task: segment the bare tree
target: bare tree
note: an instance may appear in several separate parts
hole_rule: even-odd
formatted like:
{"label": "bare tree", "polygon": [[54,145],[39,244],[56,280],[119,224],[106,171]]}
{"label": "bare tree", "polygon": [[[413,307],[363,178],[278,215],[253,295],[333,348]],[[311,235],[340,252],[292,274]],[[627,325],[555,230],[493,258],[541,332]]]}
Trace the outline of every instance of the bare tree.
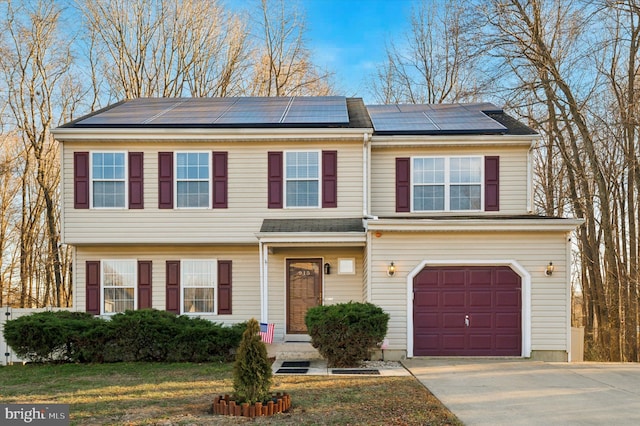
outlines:
{"label": "bare tree", "polygon": [[[58,147],[49,132],[51,126],[56,124],[56,117],[66,98],[62,83],[70,76],[72,59],[69,40],[64,38],[59,31],[60,10],[56,5],[43,1],[23,2],[16,7],[9,1],[4,6],[5,17],[2,23],[0,71],[7,86],[6,101],[10,117],[10,122],[24,146],[20,160],[22,217],[21,222],[20,253],[22,292],[20,299],[20,306],[30,305],[29,295],[31,287],[25,288],[33,279],[36,270],[47,270],[44,278],[50,286],[52,303],[60,307],[63,282],[59,245],[60,227],[58,211],[58,196],[59,172]],[[36,253],[33,249],[39,233],[43,233],[45,245],[42,252]],[[37,266],[41,261],[45,267]]]}
{"label": "bare tree", "polygon": [[[94,84],[106,84],[106,88],[94,89],[95,94],[107,89],[114,98],[132,98],[156,96],[168,97],[183,96],[227,96],[239,93],[242,74],[247,67],[246,31],[241,20],[223,9],[216,0],[205,1],[189,0],[170,2],[151,0],[89,0],[80,2],[80,8],[85,18],[92,53],[91,66]],[[99,78],[98,74],[106,76],[106,83]]]}
{"label": "bare tree", "polygon": [[383,103],[438,103],[476,100],[483,92],[488,82],[484,81],[479,63],[483,45],[477,42],[478,30],[477,16],[466,1],[422,1],[418,6],[412,9],[409,31],[398,41],[391,40],[386,49],[386,60],[379,67],[371,83],[371,90],[377,100]]}
{"label": "bare tree", "polygon": [[502,64],[519,83],[512,99],[522,105],[532,105],[534,120],[546,135],[543,183],[547,186],[543,194],[545,210],[557,210],[562,186],[568,188],[573,214],[585,219],[585,226],[578,231],[584,316],[587,334],[592,344],[592,351],[607,360],[637,360],[637,279],[637,198],[638,194],[637,173],[637,90],[635,86],[637,72],[638,10],[633,2],[595,2],[543,0],[497,0],[492,2],[487,15],[495,32],[491,34],[496,50],[503,59]]}
{"label": "bare tree", "polygon": [[312,63],[310,50],[306,46],[304,38],[305,28],[304,16],[293,6],[283,0],[261,0],[259,10],[260,16],[257,20],[256,28],[259,33],[255,35],[257,42],[254,52],[254,65],[251,83],[246,89],[247,93],[254,96],[330,95],[332,92],[331,73],[321,71]]}
{"label": "bare tree", "polygon": [[13,282],[12,278],[17,265],[16,254],[17,241],[19,230],[16,226],[19,222],[18,196],[20,191],[18,176],[17,164],[16,160],[20,154],[21,143],[14,135],[7,135],[1,138],[2,149],[0,153],[0,266],[0,307],[4,305],[11,297]]}

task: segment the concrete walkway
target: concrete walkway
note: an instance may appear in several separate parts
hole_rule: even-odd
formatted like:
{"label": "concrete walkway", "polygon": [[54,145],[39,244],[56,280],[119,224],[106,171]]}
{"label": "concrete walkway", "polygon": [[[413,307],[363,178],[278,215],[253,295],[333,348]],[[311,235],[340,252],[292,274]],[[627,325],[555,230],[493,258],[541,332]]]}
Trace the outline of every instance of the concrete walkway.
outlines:
{"label": "concrete walkway", "polygon": [[466,425],[640,425],[640,364],[598,363],[549,363],[524,360],[458,359],[414,359],[402,361],[406,368],[422,383]]}

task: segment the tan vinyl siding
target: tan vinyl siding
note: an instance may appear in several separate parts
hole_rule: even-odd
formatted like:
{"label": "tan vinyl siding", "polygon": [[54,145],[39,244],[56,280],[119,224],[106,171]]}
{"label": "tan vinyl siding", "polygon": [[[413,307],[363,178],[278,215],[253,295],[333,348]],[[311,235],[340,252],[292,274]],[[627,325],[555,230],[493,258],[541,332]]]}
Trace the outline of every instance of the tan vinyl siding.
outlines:
{"label": "tan vinyl siding", "polygon": [[166,291],[165,287],[166,277],[165,261],[170,260],[198,259],[232,260],[232,315],[197,315],[217,322],[231,323],[242,322],[252,317],[260,318],[260,308],[259,268],[258,260],[259,256],[257,247],[225,246],[160,246],[156,247],[140,246],[110,246],[106,247],[76,247],[76,267],[74,277],[75,283],[74,306],[79,310],[83,310],[86,305],[85,283],[86,279],[85,270],[85,262],[89,260],[96,261],[104,259],[130,259],[152,261],[152,307],[159,310],[166,310]]}
{"label": "tan vinyl siding", "polygon": [[[323,264],[329,262],[332,266],[331,275],[323,275],[323,305],[331,305],[341,303],[346,303],[351,301],[362,302],[362,290],[363,248],[319,248],[304,248],[280,249],[276,248],[274,253],[269,255],[268,270],[268,279],[269,283],[268,296],[269,305],[268,322],[276,324],[274,338],[276,340],[283,340],[286,327],[286,259],[312,258],[323,258]],[[354,258],[356,274],[351,275],[338,274],[337,265],[338,258]]]}
{"label": "tan vinyl siding", "polygon": [[[483,214],[527,214],[527,173],[528,167],[527,148],[517,147],[455,147],[446,149],[441,147],[437,148],[376,148],[372,150],[371,169],[371,214],[382,217],[396,216],[395,205],[395,158],[400,157],[433,156],[500,156],[500,210],[496,212],[488,212]],[[425,212],[411,213],[417,215],[424,215]],[[441,214],[437,212],[428,212],[428,214]],[[407,212],[401,215],[407,216]]]}
{"label": "tan vinyl siding", "polygon": [[[87,144],[65,142],[63,151],[64,213],[63,238],[67,244],[174,243],[184,244],[195,243],[226,243],[231,242],[243,244],[257,243],[255,233],[259,231],[263,218],[359,217],[363,212],[362,143],[346,142],[315,142],[303,141],[298,143],[273,143],[269,145],[249,142],[225,143],[188,143],[174,142],[152,143],[99,143]],[[287,150],[338,150],[338,208],[327,208],[267,209],[267,152]],[[73,152],[78,151],[108,151],[144,152],[144,210],[112,209],[75,209],[73,203]],[[228,151],[228,209],[180,209],[158,210],[158,151],[190,151]]]}
{"label": "tan vinyl siding", "polygon": [[[407,332],[407,275],[424,260],[439,261],[515,261],[528,271],[531,276],[531,336],[532,350],[568,350],[567,334],[569,293],[566,286],[568,270],[566,263],[566,237],[565,233],[521,232],[494,232],[487,233],[401,233],[383,232],[379,238],[372,238],[371,279],[372,302],[391,314],[388,333],[391,349],[405,349]],[[386,276],[386,266],[393,260],[398,270],[393,278]],[[551,260],[556,268],[551,277],[544,275],[545,267]]]}

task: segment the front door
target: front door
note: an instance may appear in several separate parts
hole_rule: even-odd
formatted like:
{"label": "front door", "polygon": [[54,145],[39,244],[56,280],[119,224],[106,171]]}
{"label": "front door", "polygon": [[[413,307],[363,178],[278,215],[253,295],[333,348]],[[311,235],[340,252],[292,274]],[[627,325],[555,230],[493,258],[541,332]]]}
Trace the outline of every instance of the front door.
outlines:
{"label": "front door", "polygon": [[287,333],[292,334],[307,334],[307,329],[304,320],[307,310],[312,307],[320,305],[322,301],[322,259],[287,259]]}

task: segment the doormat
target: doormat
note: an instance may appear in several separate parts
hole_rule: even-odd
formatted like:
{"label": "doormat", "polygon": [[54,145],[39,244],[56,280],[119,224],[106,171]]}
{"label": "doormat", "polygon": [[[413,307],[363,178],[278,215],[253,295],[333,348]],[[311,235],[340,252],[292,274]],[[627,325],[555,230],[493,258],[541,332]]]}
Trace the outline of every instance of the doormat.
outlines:
{"label": "doormat", "polygon": [[369,374],[378,375],[380,374],[379,370],[375,369],[362,369],[358,368],[356,369],[332,369],[332,374]]}
{"label": "doormat", "polygon": [[309,369],[307,368],[281,368],[276,371],[276,374],[305,374],[307,373]]}
{"label": "doormat", "polygon": [[286,368],[299,368],[310,367],[310,361],[283,361],[281,365],[281,367]]}

